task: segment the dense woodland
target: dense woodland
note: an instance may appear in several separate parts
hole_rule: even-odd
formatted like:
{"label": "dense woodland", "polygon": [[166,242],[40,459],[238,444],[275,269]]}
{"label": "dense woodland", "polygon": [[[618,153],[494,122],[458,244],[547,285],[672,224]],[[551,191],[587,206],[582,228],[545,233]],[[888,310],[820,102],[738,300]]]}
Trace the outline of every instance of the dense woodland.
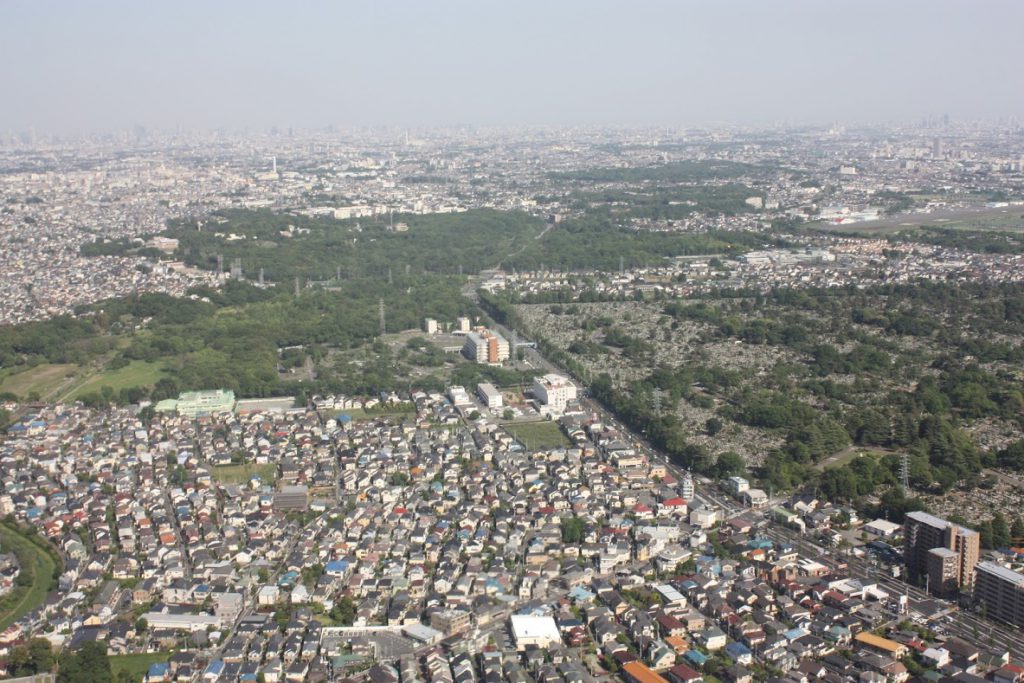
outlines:
{"label": "dense woodland", "polygon": [[[177,222],[164,235],[180,240],[177,257],[199,268],[216,269],[220,255],[225,271],[237,257],[249,278],[255,278],[262,267],[267,281],[289,283],[296,277],[321,281],[345,279],[403,274],[469,274],[500,266],[514,270],[557,269],[618,269],[621,260],[627,267],[660,264],[672,256],[714,253],[733,254],[770,245],[786,246],[778,239],[741,231],[693,233],[644,232],[623,227],[623,218],[607,207],[598,207],[546,229],[542,221],[523,213],[480,210],[440,215],[395,215],[393,221],[408,226],[404,231],[391,231],[392,220],[384,217],[343,221],[261,211],[225,211],[205,223]],[[752,193],[748,189],[724,188],[686,189],[689,204],[673,204],[661,197],[648,206],[633,198],[631,213],[647,217],[684,216],[698,210],[729,212],[744,210],[743,200]],[[246,239],[227,239],[232,234]]]}

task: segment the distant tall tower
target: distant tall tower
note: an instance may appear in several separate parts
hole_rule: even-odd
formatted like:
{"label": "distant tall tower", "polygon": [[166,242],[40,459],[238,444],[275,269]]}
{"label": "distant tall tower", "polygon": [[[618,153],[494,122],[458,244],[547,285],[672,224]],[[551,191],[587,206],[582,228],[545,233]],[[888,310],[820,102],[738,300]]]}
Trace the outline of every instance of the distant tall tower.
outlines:
{"label": "distant tall tower", "polygon": [[260,267],[258,277],[258,282],[260,286],[264,285],[264,268]]}
{"label": "distant tall tower", "polygon": [[379,318],[381,333],[382,336],[386,334],[385,306],[383,298],[379,298]]}
{"label": "distant tall tower", "polygon": [[389,285],[393,284],[392,274],[392,270],[389,266],[387,273],[387,277],[388,283]]}
{"label": "distant tall tower", "polygon": [[237,280],[242,279],[242,273],[241,258],[236,258],[232,260],[231,271],[231,278]]}
{"label": "distant tall tower", "polygon": [[341,270],[340,266],[336,266],[336,280],[340,282],[341,278]]}
{"label": "distant tall tower", "polygon": [[277,163],[276,156],[272,156],[272,172],[276,174],[277,172]]}
{"label": "distant tall tower", "polygon": [[224,269],[223,267],[224,263],[223,255],[218,253],[217,258],[217,268],[218,274],[222,273]]}
{"label": "distant tall tower", "polygon": [[296,276],[294,280],[294,288],[295,296],[298,297],[300,292],[300,280],[298,276]]}

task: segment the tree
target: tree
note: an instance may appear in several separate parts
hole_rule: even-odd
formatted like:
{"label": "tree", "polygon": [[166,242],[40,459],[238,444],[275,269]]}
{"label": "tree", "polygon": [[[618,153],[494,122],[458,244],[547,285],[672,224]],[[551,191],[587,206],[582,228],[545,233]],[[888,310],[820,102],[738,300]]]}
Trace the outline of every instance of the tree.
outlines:
{"label": "tree", "polygon": [[719,418],[715,417],[711,417],[706,421],[705,426],[706,433],[710,436],[715,436],[721,431],[724,425],[723,421]]}
{"label": "tree", "polygon": [[105,645],[97,642],[85,642],[77,650],[61,658],[57,683],[113,683],[113,676]]}
{"label": "tree", "polygon": [[30,662],[34,673],[43,673],[52,671],[55,663],[55,659],[50,641],[43,638],[34,638],[29,641],[27,648]]}
{"label": "tree", "polygon": [[586,531],[584,522],[580,517],[575,517],[561,519],[561,533],[563,543],[575,544],[582,542]]}
{"label": "tree", "polygon": [[739,474],[745,470],[745,463],[742,457],[738,454],[732,451],[728,451],[720,454],[717,459],[716,466],[716,470],[719,477],[723,478]]}
{"label": "tree", "polygon": [[1012,540],[1015,544],[1024,539],[1024,520],[1018,516],[1014,518],[1011,528],[1011,534]]}
{"label": "tree", "polygon": [[1001,512],[997,512],[993,517],[991,524],[991,537],[992,547],[997,548],[1005,548],[1011,546],[1011,532],[1004,516]]}
{"label": "tree", "polygon": [[345,595],[339,600],[331,610],[329,614],[332,619],[345,626],[349,626],[354,623],[356,615],[357,607],[351,596]]}

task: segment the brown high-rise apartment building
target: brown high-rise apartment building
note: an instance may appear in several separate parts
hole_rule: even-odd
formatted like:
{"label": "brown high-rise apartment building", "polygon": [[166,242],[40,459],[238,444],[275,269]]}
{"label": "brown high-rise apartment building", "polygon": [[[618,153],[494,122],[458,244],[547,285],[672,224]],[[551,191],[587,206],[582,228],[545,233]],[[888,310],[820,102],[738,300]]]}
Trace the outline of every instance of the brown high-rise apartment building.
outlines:
{"label": "brown high-rise apartment building", "polygon": [[915,580],[925,576],[930,591],[939,596],[949,596],[972,584],[974,568],[979,559],[980,547],[980,538],[977,532],[924,512],[917,511],[906,514],[904,524],[904,558],[910,579]]}

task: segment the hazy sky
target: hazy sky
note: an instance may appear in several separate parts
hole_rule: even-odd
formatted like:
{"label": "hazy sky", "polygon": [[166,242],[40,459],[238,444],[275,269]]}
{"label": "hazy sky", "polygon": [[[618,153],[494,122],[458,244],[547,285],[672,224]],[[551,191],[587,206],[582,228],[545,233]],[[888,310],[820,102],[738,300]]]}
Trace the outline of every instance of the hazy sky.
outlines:
{"label": "hazy sky", "polygon": [[1024,117],[1024,0],[903,1],[775,0],[672,2],[578,0],[445,2],[431,0],[350,2],[137,0],[114,2],[86,0],[0,0],[0,129],[75,132],[129,127],[306,127],[364,125],[664,124],[684,126],[714,123],[805,123],[910,120],[947,113],[954,118]]}

